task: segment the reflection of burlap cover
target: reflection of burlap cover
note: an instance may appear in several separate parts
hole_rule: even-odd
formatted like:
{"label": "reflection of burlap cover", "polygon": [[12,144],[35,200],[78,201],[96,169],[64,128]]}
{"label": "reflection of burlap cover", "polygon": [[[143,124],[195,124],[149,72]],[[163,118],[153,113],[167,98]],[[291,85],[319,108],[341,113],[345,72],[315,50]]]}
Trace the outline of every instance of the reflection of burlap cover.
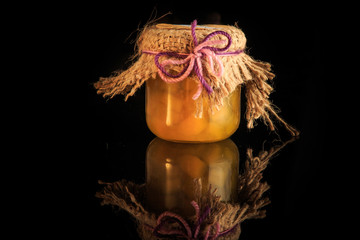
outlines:
{"label": "reflection of burlap cover", "polygon": [[[219,196],[216,196],[216,192],[210,189],[204,193],[202,190],[201,181],[195,180],[195,201],[198,205],[201,213],[206,207],[210,207],[210,213],[202,222],[200,227],[199,236],[204,236],[207,231],[213,236],[215,230],[214,225],[219,224],[221,233],[232,228],[232,230],[216,239],[238,239],[240,232],[240,223],[247,219],[264,218],[267,211],[260,209],[270,203],[269,199],[262,194],[269,189],[269,185],[265,182],[260,182],[262,178],[262,171],[266,168],[270,158],[290,141],[279,147],[275,147],[267,151],[263,151],[256,157],[253,156],[251,148],[247,150],[248,159],[245,163],[245,171],[238,177],[238,199],[237,203],[229,203],[221,202]],[[121,180],[113,183],[98,182],[105,185],[101,192],[96,193],[97,197],[103,199],[102,205],[114,205],[126,211],[135,218],[138,224],[138,231],[142,239],[160,239],[154,234],[154,230],[158,224],[157,220],[159,216],[149,212],[144,208],[146,187],[146,184],[138,185],[125,180]],[[170,232],[185,230],[178,224],[170,224]],[[186,220],[190,226],[195,226],[195,216]]]}
{"label": "reflection of burlap cover", "polygon": [[[231,36],[231,46],[223,53],[242,51],[238,54],[224,55],[218,54],[223,67],[223,74],[219,76],[215,74],[206,57],[201,57],[201,64],[204,71],[204,77],[213,92],[207,95],[206,91],[202,91],[201,97],[208,97],[210,101],[210,106],[218,108],[222,106],[224,97],[228,96],[238,86],[242,84],[245,86],[245,95],[247,99],[247,107],[245,116],[248,122],[247,127],[253,129],[255,120],[261,117],[271,130],[275,129],[269,114],[270,113],[278,120],[283,123],[293,136],[298,134],[298,132],[277,115],[272,104],[269,100],[269,96],[273,89],[266,80],[273,79],[275,75],[270,72],[271,68],[270,64],[255,60],[245,53],[246,41],[244,33],[237,27],[221,25],[205,25],[195,27],[196,36],[199,43],[208,35],[216,31],[223,31],[227,33]],[[122,94],[126,95],[125,101],[130,96],[134,95],[138,88],[142,86],[144,82],[150,78],[156,78],[159,70],[154,62],[155,54],[147,54],[150,52],[158,53],[173,52],[180,54],[191,54],[194,49],[194,43],[191,32],[190,26],[182,25],[159,24],[155,25],[147,25],[140,34],[137,41],[137,51],[134,56],[134,58],[138,57],[131,67],[124,71],[115,72],[112,76],[105,78],[101,78],[94,85],[98,93],[111,98],[118,94]],[[185,66],[171,65],[168,70],[175,73],[180,73]],[[210,40],[219,40],[230,41],[226,36],[219,34],[212,36]],[[200,81],[193,70],[189,76],[196,81]],[[225,46],[218,44],[211,47],[221,48]],[[162,56],[159,61],[163,61],[168,56]],[[217,55],[216,50],[213,54]]]}

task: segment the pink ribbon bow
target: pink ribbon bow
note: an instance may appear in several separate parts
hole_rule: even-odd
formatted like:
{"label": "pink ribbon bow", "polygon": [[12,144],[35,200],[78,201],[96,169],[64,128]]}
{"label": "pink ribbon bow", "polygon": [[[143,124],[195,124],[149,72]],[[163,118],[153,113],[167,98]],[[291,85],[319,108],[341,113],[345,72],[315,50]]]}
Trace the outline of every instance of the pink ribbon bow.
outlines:
{"label": "pink ribbon bow", "polygon": [[[203,74],[202,59],[206,59],[209,64],[211,70],[216,76],[221,77],[223,74],[224,68],[221,60],[218,56],[223,56],[236,55],[244,51],[243,50],[239,50],[231,52],[223,52],[228,50],[232,42],[231,36],[227,33],[223,31],[215,31],[206,36],[199,44],[195,33],[195,29],[197,24],[197,20],[194,20],[191,24],[191,32],[194,44],[194,48],[192,52],[188,54],[184,54],[175,52],[155,52],[144,50],[143,53],[151,54],[155,54],[155,63],[158,69],[159,76],[167,83],[175,83],[184,80],[194,70],[199,80],[198,89],[193,98],[194,100],[199,97],[204,86],[209,95],[213,92],[213,90],[206,81]],[[168,72],[165,67],[169,65],[185,65],[185,66],[181,72],[175,75]],[[228,40],[226,46],[222,48],[210,47],[213,45],[222,44],[226,42],[225,40],[208,40],[215,35],[224,35]],[[159,59],[162,56],[166,56],[173,57],[162,61],[160,64]],[[217,64],[218,70],[214,69]]]}

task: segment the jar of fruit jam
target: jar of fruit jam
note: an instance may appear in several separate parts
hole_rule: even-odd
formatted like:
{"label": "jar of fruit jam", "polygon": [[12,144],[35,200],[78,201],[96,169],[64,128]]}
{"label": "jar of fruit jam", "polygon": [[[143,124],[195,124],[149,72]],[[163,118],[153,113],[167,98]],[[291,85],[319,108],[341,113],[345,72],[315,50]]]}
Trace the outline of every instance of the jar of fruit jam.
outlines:
{"label": "jar of fruit jam", "polygon": [[114,72],[110,77],[102,78],[94,84],[98,94],[111,98],[119,94],[126,95],[125,100],[134,95],[141,86],[146,84],[146,121],[149,128],[155,135],[166,140],[178,142],[213,142],[222,140],[227,138],[235,132],[239,125],[240,119],[240,93],[242,86],[246,99],[246,110],[244,115],[247,122],[247,128],[252,129],[255,125],[257,119],[262,119],[271,130],[276,130],[271,118],[276,118],[294,136],[300,134],[297,130],[285,122],[275,111],[269,97],[273,89],[268,80],[276,77],[271,71],[271,64],[256,60],[246,53],[246,36],[237,26],[219,25],[198,25],[195,19],[190,25],[156,24],[147,25],[138,36],[136,44],[137,53],[132,58],[137,59],[127,70]]}
{"label": "jar of fruit jam", "polygon": [[219,110],[215,109],[211,110],[207,98],[202,99],[202,114],[197,114],[197,104],[192,98],[196,91],[197,87],[197,83],[192,79],[188,78],[178,83],[172,84],[167,83],[159,78],[151,78],[146,83],[146,121],[149,128],[155,135],[163,139],[171,141],[188,142],[213,142],[225,139],[232,135],[238,128],[240,121],[240,93],[241,89],[239,85],[229,96],[224,99],[223,105]]}

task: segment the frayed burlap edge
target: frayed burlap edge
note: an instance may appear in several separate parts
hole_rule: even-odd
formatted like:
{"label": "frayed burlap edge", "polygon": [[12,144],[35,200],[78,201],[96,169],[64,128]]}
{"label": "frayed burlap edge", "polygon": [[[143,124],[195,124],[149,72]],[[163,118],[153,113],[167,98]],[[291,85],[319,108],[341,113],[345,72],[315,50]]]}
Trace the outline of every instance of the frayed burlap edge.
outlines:
{"label": "frayed burlap edge", "polygon": [[[261,151],[257,156],[253,156],[253,149],[247,149],[247,159],[245,163],[244,172],[238,177],[238,199],[237,203],[227,203],[220,201],[220,197],[216,195],[216,189],[209,188],[208,191],[202,191],[202,185],[199,179],[194,179],[195,189],[195,200],[202,211],[208,205],[211,209],[211,213],[203,222],[204,229],[218,222],[221,228],[220,231],[228,229],[234,226],[239,225],[231,234],[219,237],[219,239],[237,239],[241,231],[240,224],[247,219],[257,219],[266,217],[266,210],[262,208],[270,203],[269,198],[263,195],[271,187],[265,182],[261,182],[263,176],[263,172],[266,168],[272,156],[289,143],[296,139],[293,138],[279,146],[274,147],[267,151]],[[105,185],[101,191],[96,193],[96,197],[102,199],[101,205],[109,205],[116,206],[128,212],[136,221],[138,225],[138,232],[142,239],[160,239],[152,234],[152,230],[157,224],[157,215],[148,211],[144,207],[144,195],[146,188],[146,184],[138,185],[125,179],[118,182],[108,183],[99,180],[99,184]],[[194,221],[195,216],[187,220]]]}

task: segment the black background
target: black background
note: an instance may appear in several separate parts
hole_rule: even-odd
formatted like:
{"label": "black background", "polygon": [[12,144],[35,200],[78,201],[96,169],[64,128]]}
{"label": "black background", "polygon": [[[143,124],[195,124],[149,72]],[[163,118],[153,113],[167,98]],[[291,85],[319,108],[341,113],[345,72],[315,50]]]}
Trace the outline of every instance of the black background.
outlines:
{"label": "black background", "polygon": [[[148,129],[145,122],[144,87],[125,103],[122,95],[107,101],[97,94],[92,85],[100,77],[110,75],[112,71],[127,68],[131,63],[128,59],[133,53],[137,30],[151,19],[172,11],[159,22],[189,24],[196,18],[199,25],[211,23],[216,14],[221,16],[221,23],[232,25],[236,22],[246,35],[248,52],[253,58],[271,63],[276,77],[273,81],[274,91],[271,96],[273,103],[281,109],[280,116],[301,132],[299,139],[285,147],[271,162],[264,175],[264,180],[270,184],[269,196],[272,202],[267,208],[267,218],[260,220],[250,220],[243,224],[240,239],[258,239],[263,238],[292,239],[331,236],[339,231],[338,220],[334,213],[340,211],[335,202],[342,190],[334,179],[334,143],[333,96],[326,74],[328,70],[328,29],[333,26],[327,6],[295,1],[290,4],[259,3],[207,2],[195,4],[191,2],[126,2],[114,4],[93,2],[82,5],[54,5],[46,9],[45,16],[38,21],[45,25],[47,18],[52,20],[44,29],[47,42],[44,61],[52,73],[52,78],[60,95],[53,106],[55,122],[50,131],[58,140],[51,143],[55,153],[52,161],[46,174],[55,176],[56,189],[54,198],[58,204],[48,207],[57,210],[49,214],[56,218],[66,217],[60,224],[50,224],[53,228],[52,235],[77,236],[81,239],[137,239],[135,225],[126,212],[118,212],[107,206],[100,206],[100,200],[93,195],[102,188],[98,185],[97,180],[112,181],[127,179],[139,184],[145,182],[145,157],[146,147],[155,136]],[[251,147],[257,151],[268,146],[275,137],[260,121],[254,130],[247,130],[244,117],[242,117],[240,127],[231,138],[239,148],[242,163],[245,159],[245,149]],[[278,124],[279,137],[285,142],[291,136]],[[242,116],[245,109],[242,103]]]}

